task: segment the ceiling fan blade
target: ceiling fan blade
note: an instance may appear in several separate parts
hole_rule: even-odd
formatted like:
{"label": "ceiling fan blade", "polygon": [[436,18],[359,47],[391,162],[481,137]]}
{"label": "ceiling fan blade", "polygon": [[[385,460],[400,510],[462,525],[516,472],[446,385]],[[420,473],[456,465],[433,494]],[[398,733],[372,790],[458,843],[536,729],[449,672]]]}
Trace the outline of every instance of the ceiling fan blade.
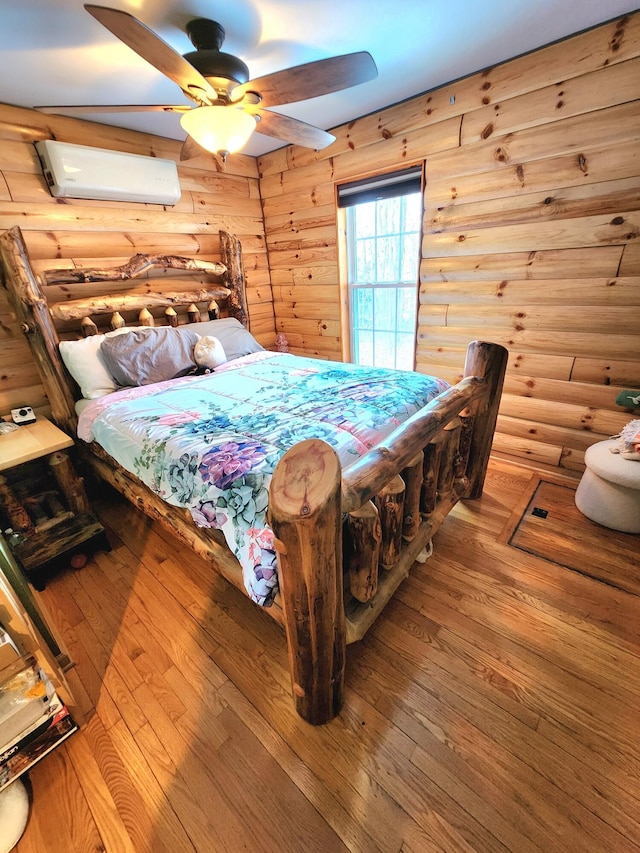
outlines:
{"label": "ceiling fan blade", "polygon": [[260,120],[257,125],[256,132],[283,140],[283,141],[314,149],[322,149],[334,142],[336,137],[326,131],[285,115],[268,110],[257,109],[250,110],[252,114],[259,116]]}
{"label": "ceiling fan blade", "polygon": [[378,73],[374,60],[368,52],[358,52],[307,63],[257,78],[235,88],[231,93],[232,101],[237,102],[248,92],[256,92],[260,94],[262,107],[276,106],[309,99],[345,89],[376,78]]}
{"label": "ceiling fan blade", "polygon": [[179,86],[188,96],[199,102],[203,100],[215,100],[217,96],[215,91],[201,74],[191,64],[153,32],[129,13],[119,10],[86,3],[83,7],[97,20],[130,48]]}
{"label": "ceiling fan blade", "polygon": [[37,106],[33,108],[47,114],[57,114],[61,111],[78,114],[87,113],[113,113],[136,112],[158,111],[163,112],[188,112],[193,108],[188,105],[59,105],[57,106]]}

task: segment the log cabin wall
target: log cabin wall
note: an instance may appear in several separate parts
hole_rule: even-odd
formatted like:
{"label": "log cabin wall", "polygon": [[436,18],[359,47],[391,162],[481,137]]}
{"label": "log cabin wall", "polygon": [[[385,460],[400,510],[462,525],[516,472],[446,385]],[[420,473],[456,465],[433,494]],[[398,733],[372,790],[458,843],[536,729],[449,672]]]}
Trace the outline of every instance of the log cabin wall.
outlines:
{"label": "log cabin wall", "polygon": [[[251,331],[265,347],[275,346],[273,305],[266,252],[256,159],[236,154],[229,158],[225,172],[218,171],[214,158],[205,155],[180,163],[181,142],[0,104],[0,232],[19,224],[35,270],[81,266],[117,266],[138,252],[183,255],[214,261],[219,259],[219,228],[238,235],[243,247]],[[181,200],[173,208],[152,204],[52,198],[45,183],[33,142],[44,138],[176,160],[182,193]],[[0,287],[0,414],[27,403],[46,415],[49,405],[26,341],[9,309],[5,290]],[[75,295],[82,296],[97,295],[110,285],[94,283]],[[175,280],[165,283],[149,280],[149,289],[176,288]]]}
{"label": "log cabin wall", "polygon": [[339,242],[334,187],[341,182],[427,161],[416,368],[456,381],[461,374],[466,343],[476,337],[508,346],[510,358],[494,449],[579,471],[584,465],[584,452],[590,444],[618,431],[633,415],[614,404],[620,388],[640,388],[640,191],[640,12],[635,13],[338,128],[336,143],[320,153],[290,146],[259,158],[260,182],[278,331],[286,332],[292,351],[335,359],[341,358],[342,291],[339,285]]}

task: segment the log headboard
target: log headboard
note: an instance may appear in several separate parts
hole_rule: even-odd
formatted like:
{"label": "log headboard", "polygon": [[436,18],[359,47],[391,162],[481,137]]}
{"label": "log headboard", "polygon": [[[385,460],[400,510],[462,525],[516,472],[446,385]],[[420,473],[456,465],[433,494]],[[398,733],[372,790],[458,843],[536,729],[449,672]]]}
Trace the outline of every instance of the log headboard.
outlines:
{"label": "log headboard", "polygon": [[75,267],[67,269],[47,269],[36,275],[30,261],[21,230],[16,226],[0,235],[0,258],[3,269],[3,282],[16,317],[27,338],[51,406],[52,417],[61,428],[74,435],[77,422],[75,407],[77,387],[65,368],[59,353],[60,340],[77,338],[124,326],[167,324],[175,326],[181,322],[198,322],[204,310],[211,320],[223,314],[237,318],[244,326],[249,326],[241,245],[237,238],[225,231],[219,231],[220,260],[208,261],[188,257],[136,255],[118,266],[99,268]]}

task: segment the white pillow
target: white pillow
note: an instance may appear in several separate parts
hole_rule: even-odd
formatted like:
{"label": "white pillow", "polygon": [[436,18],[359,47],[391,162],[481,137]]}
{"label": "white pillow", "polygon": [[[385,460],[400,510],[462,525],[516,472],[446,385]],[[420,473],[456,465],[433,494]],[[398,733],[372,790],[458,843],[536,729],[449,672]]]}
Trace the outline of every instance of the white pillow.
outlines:
{"label": "white pillow", "polygon": [[108,369],[100,348],[105,338],[131,331],[128,327],[124,327],[105,334],[98,334],[74,341],[60,341],[59,350],[64,363],[69,372],[79,386],[83,397],[87,399],[96,399],[117,390],[118,386]]}
{"label": "white pillow", "polygon": [[212,370],[228,361],[222,343],[216,337],[207,335],[200,338],[195,345],[194,350],[194,360],[199,367],[206,368]]}

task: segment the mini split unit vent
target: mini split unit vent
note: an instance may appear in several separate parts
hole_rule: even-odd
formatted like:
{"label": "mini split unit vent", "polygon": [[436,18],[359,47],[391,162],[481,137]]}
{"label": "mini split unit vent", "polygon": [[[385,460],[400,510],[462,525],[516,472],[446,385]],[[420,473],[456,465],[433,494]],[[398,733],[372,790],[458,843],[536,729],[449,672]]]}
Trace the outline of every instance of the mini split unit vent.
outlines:
{"label": "mini split unit vent", "polygon": [[87,199],[133,201],[167,205],[174,205],[180,198],[181,193],[176,164],[171,160],[131,154],[49,140],[35,142],[46,180],[52,196]]}

